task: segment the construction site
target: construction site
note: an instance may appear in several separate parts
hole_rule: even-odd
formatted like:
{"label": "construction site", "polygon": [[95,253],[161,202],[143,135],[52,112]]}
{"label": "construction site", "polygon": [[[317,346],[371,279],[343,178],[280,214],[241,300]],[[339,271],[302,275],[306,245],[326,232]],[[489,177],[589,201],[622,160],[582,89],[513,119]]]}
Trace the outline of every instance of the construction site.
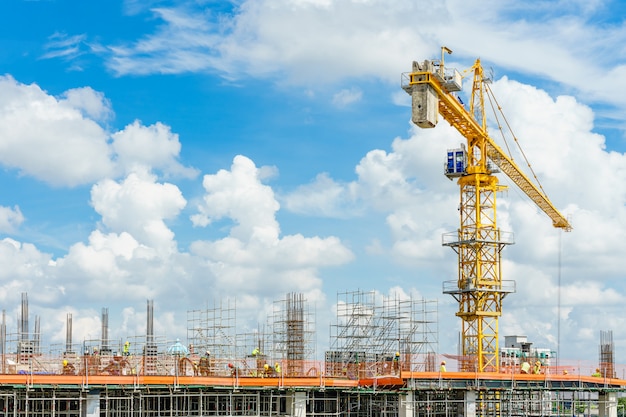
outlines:
{"label": "construction site", "polygon": [[[336,320],[331,326],[330,349],[323,353],[323,360],[316,360],[315,314],[301,294],[288,294],[285,299],[276,301],[264,331],[238,334],[235,301],[224,301],[209,309],[188,311],[187,342],[167,340],[153,333],[154,302],[146,302],[146,335],[117,341],[108,340],[108,309],[103,308],[101,338],[74,343],[72,339],[72,315],[67,315],[65,344],[44,346],[39,331],[40,319],[36,316],[33,332],[29,329],[27,293],[22,294],[21,315],[16,332],[7,332],[4,312],[1,329],[3,370],[0,379],[0,410],[7,416],[325,416],[545,416],[576,415],[618,416],[617,395],[626,390],[626,380],[614,378],[625,369],[616,369],[613,358],[612,334],[605,332],[600,351],[601,375],[594,375],[595,362],[559,362],[554,351],[536,348],[522,336],[507,336],[501,355],[501,369],[497,372],[461,371],[469,359],[457,354],[438,354],[437,301],[382,297],[374,292],[355,291],[338,294]],[[542,363],[540,373],[522,373],[522,363]]]}
{"label": "construction site", "polygon": [[[455,298],[460,327],[458,348],[439,346],[438,301],[384,296],[372,290],[337,293],[336,316],[330,326],[328,346],[320,353],[315,313],[302,293],[290,293],[275,301],[263,327],[241,334],[235,299],[223,299],[204,309],[187,311],[187,340],[168,340],[154,331],[154,300],[147,300],[145,333],[113,341],[109,336],[109,311],[102,308],[100,337],[74,342],[71,313],[66,316],[65,344],[46,344],[38,315],[31,330],[27,294],[23,292],[16,329],[7,329],[6,311],[2,313],[0,332],[2,367],[0,378],[0,412],[2,416],[72,417],[103,416],[255,416],[332,417],[585,416],[616,417],[626,415],[618,400],[626,391],[625,367],[616,364],[611,330],[600,332],[598,360],[561,359],[555,347],[534,345],[525,335],[502,335],[498,332],[504,297],[515,292],[515,282],[502,279],[501,257],[503,248],[515,242],[512,233],[499,230],[496,219],[496,194],[505,189],[495,174],[505,174],[561,231],[572,231],[570,221],[556,209],[543,191],[488,135],[485,101],[491,93],[479,60],[464,74],[444,67],[444,56],[453,52],[442,46],[440,59],[413,62],[412,72],[402,75],[402,87],[412,98],[412,121],[421,128],[435,128],[441,116],[467,141],[447,151],[443,173],[459,185],[460,228],[443,236],[441,243],[457,252],[458,279],[442,282],[443,293]],[[461,99],[463,77],[473,77],[469,98]]]}

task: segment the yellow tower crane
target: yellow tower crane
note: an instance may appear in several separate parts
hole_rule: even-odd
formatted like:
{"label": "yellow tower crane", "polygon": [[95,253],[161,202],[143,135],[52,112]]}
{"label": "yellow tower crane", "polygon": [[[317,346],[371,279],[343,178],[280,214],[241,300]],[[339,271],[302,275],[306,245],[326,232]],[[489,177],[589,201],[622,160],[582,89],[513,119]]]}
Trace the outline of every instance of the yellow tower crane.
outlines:
{"label": "yellow tower crane", "polygon": [[550,217],[555,227],[570,231],[571,224],[553,205],[540,187],[531,181],[511,158],[495,142],[488,134],[484,103],[486,94],[491,94],[479,58],[467,72],[473,72],[473,82],[468,111],[457,94],[462,88],[462,75],[457,71],[444,68],[444,55],[453,51],[443,46],[440,60],[413,62],[412,73],[403,74],[402,87],[412,98],[412,120],[418,127],[431,128],[436,126],[439,114],[466,139],[466,144],[457,149],[448,151],[445,173],[450,179],[456,178],[460,188],[460,228],[455,232],[443,235],[443,245],[453,248],[458,256],[458,280],[443,282],[443,292],[452,295],[459,304],[457,315],[462,321],[462,354],[459,366],[462,371],[499,372],[498,347],[498,325],[504,297],[515,290],[515,281],[503,281],[501,275],[501,253],[505,245],[513,243],[512,234],[501,232],[496,224],[496,193],[507,188],[498,183],[498,178],[493,174],[502,171],[543,211]]}

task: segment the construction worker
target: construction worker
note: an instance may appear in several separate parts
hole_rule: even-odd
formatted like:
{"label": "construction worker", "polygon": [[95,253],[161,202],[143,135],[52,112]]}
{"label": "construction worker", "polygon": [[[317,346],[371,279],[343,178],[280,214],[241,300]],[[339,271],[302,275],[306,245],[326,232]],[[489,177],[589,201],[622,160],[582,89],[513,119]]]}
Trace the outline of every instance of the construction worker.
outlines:
{"label": "construction worker", "polygon": [[595,372],[590,376],[595,377],[602,377],[602,376],[601,372],[599,368],[596,368]]}
{"label": "construction worker", "polygon": [[442,361],[440,365],[440,372],[446,372],[446,362],[444,361]]}
{"label": "construction worker", "polygon": [[541,372],[541,362],[538,360],[537,360],[533,369],[533,374],[540,374]]}
{"label": "construction worker", "polygon": [[124,344],[123,349],[123,356],[128,356],[130,355],[129,350],[130,346],[130,342],[128,341],[127,340]]}
{"label": "construction worker", "polygon": [[399,368],[400,352],[396,352],[394,357],[393,360],[393,368],[395,373],[397,373],[399,372]]}
{"label": "construction worker", "polygon": [[270,376],[272,371],[271,367],[266,363],[263,368],[263,376]]}
{"label": "construction worker", "polygon": [[255,347],[252,352],[252,356],[255,357],[256,357],[260,355],[260,351],[259,348]]}
{"label": "construction worker", "polygon": [[521,373],[528,374],[530,370],[530,365],[527,361],[523,361],[521,365]]}
{"label": "construction worker", "polygon": [[201,376],[205,376],[209,375],[210,363],[210,351],[207,350],[204,355],[200,358],[199,363],[199,372]]}
{"label": "construction worker", "polygon": [[274,370],[277,375],[279,375],[281,372],[281,368],[279,363],[277,361],[274,366]]}
{"label": "construction worker", "polygon": [[74,365],[70,363],[66,360],[63,360],[62,365],[63,363],[63,367],[62,371],[63,375],[75,375],[75,369]]}

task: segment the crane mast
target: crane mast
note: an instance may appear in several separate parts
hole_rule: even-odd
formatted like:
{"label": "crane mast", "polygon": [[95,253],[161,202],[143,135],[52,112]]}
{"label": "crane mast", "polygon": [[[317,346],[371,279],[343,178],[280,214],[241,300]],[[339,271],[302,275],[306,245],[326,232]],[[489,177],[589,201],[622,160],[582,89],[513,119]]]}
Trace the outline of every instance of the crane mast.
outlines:
{"label": "crane mast", "polygon": [[545,194],[525,175],[517,165],[488,135],[486,117],[484,109],[485,76],[479,59],[472,67],[473,81],[468,111],[456,94],[461,88],[462,76],[457,70],[446,71],[443,65],[444,52],[451,53],[450,49],[443,47],[441,61],[413,62],[413,72],[403,75],[402,88],[412,96],[412,120],[418,127],[431,128],[436,126],[439,114],[465,137],[466,143],[459,149],[449,150],[444,173],[451,179],[456,178],[460,191],[460,227],[456,232],[444,234],[443,245],[451,247],[458,254],[458,273],[457,280],[443,282],[443,292],[452,295],[458,303],[459,308],[456,314],[462,321],[460,371],[499,372],[498,347],[499,334],[498,325],[502,310],[502,302],[506,295],[516,290],[514,281],[501,280],[501,252],[506,245],[514,243],[512,233],[501,232],[496,222],[496,193],[507,188],[499,183],[495,173],[502,171],[551,218],[555,227],[571,230],[570,224],[552,204]]}

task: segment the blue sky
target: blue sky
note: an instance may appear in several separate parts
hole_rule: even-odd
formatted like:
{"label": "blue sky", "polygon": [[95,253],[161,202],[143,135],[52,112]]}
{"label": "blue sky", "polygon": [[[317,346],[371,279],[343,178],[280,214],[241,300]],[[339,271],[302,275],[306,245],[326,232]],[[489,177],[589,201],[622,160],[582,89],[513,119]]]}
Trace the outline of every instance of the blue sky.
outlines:
{"label": "blue sky", "polygon": [[[455,353],[459,326],[454,300],[441,294],[442,282],[456,278],[456,254],[441,245],[441,234],[458,228],[458,187],[441,175],[445,151],[464,140],[444,122],[429,132],[410,125],[410,98],[400,89],[400,73],[410,71],[412,61],[437,58],[442,44],[454,50],[445,63],[463,71],[477,58],[494,71],[494,92],[554,206],[571,217],[575,231],[562,235],[514,186],[499,199],[500,229],[514,232],[516,244],[504,250],[503,278],[517,280],[517,293],[506,297],[500,334],[524,334],[538,346],[556,347],[559,325],[563,358],[595,360],[601,330],[614,330],[617,362],[625,362],[624,269],[622,242],[626,238],[624,128],[626,57],[623,3],[606,1],[449,1],[428,5],[413,1],[260,0],[254,1],[9,1],[0,15],[0,165],[0,260],[0,299],[14,330],[21,292],[29,292],[30,312],[41,316],[48,343],[63,343],[66,312],[73,312],[75,341],[97,334],[101,307],[109,307],[112,338],[145,333],[145,299],[155,299],[155,330],[170,339],[186,336],[186,312],[222,297],[237,297],[240,315],[253,327],[264,320],[268,306],[289,292],[302,292],[316,308],[319,333],[327,332],[337,292],[359,289],[394,296],[410,294],[439,302],[440,353]],[[557,309],[559,275],[562,307]]]}

